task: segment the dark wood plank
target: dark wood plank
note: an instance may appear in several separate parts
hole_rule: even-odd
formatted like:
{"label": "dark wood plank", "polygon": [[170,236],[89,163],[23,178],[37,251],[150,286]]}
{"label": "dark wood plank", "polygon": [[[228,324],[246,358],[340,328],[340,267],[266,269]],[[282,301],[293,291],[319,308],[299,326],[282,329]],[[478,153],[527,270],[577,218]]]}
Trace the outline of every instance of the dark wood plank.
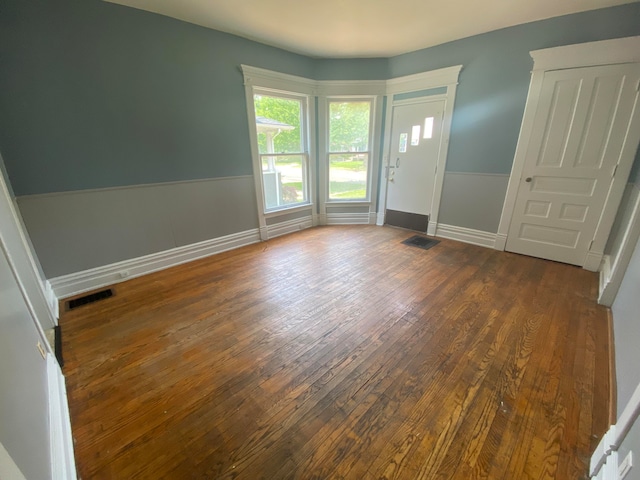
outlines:
{"label": "dark wood plank", "polygon": [[610,343],[606,309],[596,305],[597,275],[574,267],[445,240],[428,251],[400,244],[412,233],[390,227],[320,227],[228,252],[115,285],[116,296],[66,313],[61,317],[66,363],[65,367],[79,474],[83,478],[447,479],[584,478],[594,440],[608,428]]}

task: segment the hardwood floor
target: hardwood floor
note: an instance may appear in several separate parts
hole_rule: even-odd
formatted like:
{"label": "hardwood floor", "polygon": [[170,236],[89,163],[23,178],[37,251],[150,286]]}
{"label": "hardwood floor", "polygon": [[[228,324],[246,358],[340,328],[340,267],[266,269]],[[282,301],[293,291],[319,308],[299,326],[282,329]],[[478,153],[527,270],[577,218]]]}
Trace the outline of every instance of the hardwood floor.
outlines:
{"label": "hardwood floor", "polygon": [[66,375],[79,475],[84,479],[185,478],[237,479],[584,479],[592,449],[607,427],[609,390],[607,309],[596,305],[597,275],[579,268],[446,240],[427,251],[399,243],[412,234],[402,230],[369,226],[316,228],[214,256],[116,285],[114,297],[64,313],[61,319]]}

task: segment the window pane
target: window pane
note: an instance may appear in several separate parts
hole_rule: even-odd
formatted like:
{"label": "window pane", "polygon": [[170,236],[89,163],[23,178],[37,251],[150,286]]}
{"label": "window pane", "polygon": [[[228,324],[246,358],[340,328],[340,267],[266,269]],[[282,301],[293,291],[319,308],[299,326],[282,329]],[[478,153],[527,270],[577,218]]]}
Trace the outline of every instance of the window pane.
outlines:
{"label": "window pane", "polygon": [[371,104],[368,100],[364,102],[330,102],[329,107],[329,152],[360,152],[369,150],[369,128]]}
{"label": "window pane", "polygon": [[420,135],[420,125],[416,125],[412,127],[412,131],[411,144],[413,146],[417,146],[419,145]]}
{"label": "window pane", "polygon": [[267,209],[271,209],[307,201],[303,180],[306,174],[306,157],[302,155],[288,156],[274,156],[261,156],[262,164],[265,205]]}
{"label": "window pane", "polygon": [[366,199],[367,195],[367,182],[368,154],[362,153],[360,154],[333,154],[329,156],[329,197],[332,199]]}
{"label": "window pane", "polygon": [[302,105],[299,100],[256,94],[254,100],[259,152],[263,154],[270,153],[300,153],[304,151],[303,146],[301,125]]}
{"label": "window pane", "polygon": [[424,130],[424,134],[423,138],[426,139],[431,139],[433,134],[434,118],[435,117],[426,117],[425,119]]}
{"label": "window pane", "polygon": [[399,153],[406,153],[407,149],[407,142],[408,134],[406,133],[401,133],[399,139]]}

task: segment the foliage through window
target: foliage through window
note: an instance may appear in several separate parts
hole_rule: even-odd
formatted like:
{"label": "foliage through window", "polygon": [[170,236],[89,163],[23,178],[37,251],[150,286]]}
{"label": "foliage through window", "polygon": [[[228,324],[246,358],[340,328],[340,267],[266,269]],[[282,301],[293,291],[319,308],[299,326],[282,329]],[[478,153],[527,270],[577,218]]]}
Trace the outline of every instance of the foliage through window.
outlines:
{"label": "foliage through window", "polygon": [[370,157],[370,130],[372,102],[368,100],[364,101],[329,101],[329,198],[333,200],[365,200],[368,196],[368,186],[367,182]]}
{"label": "foliage through window", "polygon": [[304,101],[298,98],[261,94],[254,94],[254,103],[259,155],[262,168],[262,176],[265,210],[274,210],[308,202],[308,156],[306,152],[305,123],[306,107]]}

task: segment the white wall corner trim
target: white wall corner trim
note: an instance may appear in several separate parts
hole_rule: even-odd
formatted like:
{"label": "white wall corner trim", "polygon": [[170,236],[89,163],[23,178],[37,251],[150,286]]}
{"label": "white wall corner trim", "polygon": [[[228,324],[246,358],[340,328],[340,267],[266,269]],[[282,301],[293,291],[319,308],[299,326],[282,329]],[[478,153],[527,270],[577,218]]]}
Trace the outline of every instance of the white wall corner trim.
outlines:
{"label": "white wall corner trim", "polygon": [[[612,425],[602,438],[591,458],[590,463],[589,473],[591,477],[604,478],[612,480],[617,478],[617,471],[618,465],[616,453],[624,441],[627,435],[640,415],[640,383],[636,388],[631,398],[625,407],[616,424]],[[604,477],[598,476],[605,464],[608,465],[615,464],[615,471],[613,476],[605,470]]]}
{"label": "white wall corner trim", "polygon": [[385,212],[383,211],[377,213],[376,221],[376,225],[380,226],[384,225],[385,216]]}
{"label": "white wall corner trim", "polygon": [[442,224],[441,223],[436,226],[435,236],[459,241],[475,245],[491,248],[495,247],[496,234],[468,228]]}
{"label": "white wall corner trim", "polygon": [[640,62],[640,36],[630,37],[577,44],[531,51],[530,54],[534,61],[534,71],[539,70],[543,71],[561,69],[624,63]]}
{"label": "white wall corner trim", "polygon": [[604,254],[601,252],[590,250],[587,254],[584,262],[583,267],[586,270],[594,272],[598,272],[601,266]]}
{"label": "white wall corner trim", "polygon": [[496,250],[504,251],[506,247],[507,235],[499,233],[496,234],[496,235],[494,247]]}
{"label": "white wall corner trim", "polygon": [[640,237],[640,195],[638,195],[634,204],[630,221],[623,233],[623,237],[619,253],[615,258],[609,260],[609,268],[605,270],[607,264],[603,262],[603,268],[600,273],[600,289],[598,303],[607,306],[611,306],[616,296],[622,282],[623,278],[637,242]]}
{"label": "white wall corner trim", "polygon": [[44,284],[45,292],[46,299],[50,309],[57,320],[59,317],[59,300],[54,291],[49,280],[46,280]]}
{"label": "white wall corner trim", "polygon": [[77,478],[75,466],[71,426],[64,378],[56,360],[52,355],[47,354],[47,370],[49,398],[49,412],[52,479],[71,480]]}
{"label": "white wall corner trim", "polygon": [[313,218],[310,214],[309,216],[282,222],[270,225],[267,228],[269,239],[299,231],[313,226]]}
{"label": "white wall corner trim", "polygon": [[212,239],[120,262],[54,278],[49,280],[55,294],[59,298],[64,298],[154,272],[236,248],[261,241],[259,229],[252,229],[245,231]]}
{"label": "white wall corner trim", "polygon": [[427,230],[427,235],[434,236],[436,236],[438,225],[436,222],[429,221],[428,223]]}

